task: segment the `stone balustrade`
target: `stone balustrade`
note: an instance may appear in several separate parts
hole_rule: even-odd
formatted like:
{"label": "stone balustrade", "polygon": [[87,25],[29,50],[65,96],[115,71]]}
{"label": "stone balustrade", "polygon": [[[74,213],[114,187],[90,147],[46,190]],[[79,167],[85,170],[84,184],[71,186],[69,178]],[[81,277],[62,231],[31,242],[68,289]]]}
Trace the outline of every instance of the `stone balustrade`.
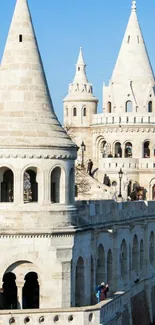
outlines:
{"label": "stone balustrade", "polygon": [[155,124],[155,116],[148,116],[148,114],[143,116],[131,115],[117,116],[110,114],[104,114],[103,113],[99,114],[93,115],[92,121],[92,125],[105,124],[117,124],[115,125],[124,124],[132,124],[130,125],[139,124]]}
{"label": "stone balustrade", "polygon": [[117,172],[121,168],[125,170],[135,170],[148,169],[155,170],[155,159],[148,158],[135,159],[137,158],[104,158],[100,160],[100,170],[104,171],[105,170],[117,170]]}
{"label": "stone balustrade", "polygon": [[[61,325],[74,324],[87,325],[92,324],[96,325],[101,324],[107,324],[110,320],[113,324],[114,319],[115,320],[114,324],[117,324],[117,320],[121,318],[126,308],[128,308],[128,313],[129,319],[131,316],[131,298],[134,297],[143,292],[150,295],[152,287],[155,285],[155,276],[146,280],[144,279],[138,283],[132,286],[130,290],[126,292],[117,292],[111,297],[103,301],[96,305],[92,306],[63,309],[60,309],[22,310],[1,310],[0,321],[1,325],[13,324],[14,325],[31,324],[35,325],[40,324],[54,324]],[[150,313],[151,307],[148,302],[148,308]]]}

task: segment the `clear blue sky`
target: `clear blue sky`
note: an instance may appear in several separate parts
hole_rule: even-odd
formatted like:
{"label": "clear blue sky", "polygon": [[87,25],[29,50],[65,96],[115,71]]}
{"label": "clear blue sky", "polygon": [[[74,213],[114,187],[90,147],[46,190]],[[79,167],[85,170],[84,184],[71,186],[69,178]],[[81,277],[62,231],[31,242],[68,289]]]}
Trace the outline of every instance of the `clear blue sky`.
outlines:
{"label": "clear blue sky", "polygon": [[[63,110],[62,101],[68,90],[68,85],[73,79],[75,71],[75,63],[76,63],[80,46],[83,46],[84,56],[87,65],[87,74],[89,81],[93,83],[94,89],[94,93],[99,100],[99,112],[101,111],[102,103],[102,90],[103,80],[107,83],[111,76],[112,72],[118,53],[130,13],[131,4],[132,0],[29,0],[29,4],[45,70],[55,110],[61,123],[63,120]],[[137,0],[137,7],[138,15],[152,64],[155,70],[155,0]],[[2,55],[13,11],[16,0],[1,0],[0,29],[0,57]]]}

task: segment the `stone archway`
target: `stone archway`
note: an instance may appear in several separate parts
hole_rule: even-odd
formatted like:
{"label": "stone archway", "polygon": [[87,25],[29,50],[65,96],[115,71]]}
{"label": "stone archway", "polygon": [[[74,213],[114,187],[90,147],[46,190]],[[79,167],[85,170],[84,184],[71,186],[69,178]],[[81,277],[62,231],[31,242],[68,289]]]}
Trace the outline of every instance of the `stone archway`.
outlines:
{"label": "stone archway", "polygon": [[133,270],[136,274],[137,276],[139,272],[139,253],[138,238],[136,234],[135,234],[133,239],[132,252],[132,272]]}
{"label": "stone archway", "polygon": [[[22,260],[23,261],[18,261],[10,265],[6,270],[3,277],[3,284],[6,276],[10,273],[14,275],[16,283],[18,299],[17,304],[17,309],[28,308],[39,308],[40,302],[40,292],[39,288],[40,282],[40,274],[39,270],[37,266],[31,262]],[[27,299],[26,304],[24,300],[25,294],[26,293],[23,294],[26,282],[27,282],[26,288],[30,287],[31,291],[31,295],[32,297],[31,301]],[[38,297],[36,300],[37,293],[38,291]],[[27,297],[30,296],[29,291]]]}
{"label": "stone archway", "polygon": [[97,264],[96,271],[96,285],[100,285],[102,283],[100,282],[105,282],[105,253],[104,248],[102,244],[100,244],[98,248]]}
{"label": "stone archway", "polygon": [[113,274],[113,263],[112,252],[110,248],[107,255],[107,284],[108,282],[109,286],[112,286]]}
{"label": "stone archway", "polygon": [[84,298],[85,300],[84,293],[84,284],[85,286],[84,279],[84,261],[82,257],[79,257],[78,261],[77,262],[76,268],[75,281],[75,305],[76,307],[80,307],[84,305]]}
{"label": "stone archway", "polygon": [[23,309],[31,309],[35,308],[35,309],[39,308],[39,291],[38,274],[35,272],[31,272],[27,273],[24,280],[25,280],[25,282],[22,293]]}
{"label": "stone archway", "polygon": [[127,266],[127,245],[125,240],[123,238],[121,245],[120,254],[121,270],[121,275],[123,280],[126,280],[127,278],[128,267]]}
{"label": "stone archway", "polygon": [[17,294],[16,277],[14,273],[12,272],[7,272],[9,273],[5,273],[3,277],[3,292],[1,302],[1,309],[17,309],[18,303]]}
{"label": "stone archway", "polygon": [[1,167],[0,170],[0,202],[13,202],[14,200],[14,175],[11,169],[7,167]]}

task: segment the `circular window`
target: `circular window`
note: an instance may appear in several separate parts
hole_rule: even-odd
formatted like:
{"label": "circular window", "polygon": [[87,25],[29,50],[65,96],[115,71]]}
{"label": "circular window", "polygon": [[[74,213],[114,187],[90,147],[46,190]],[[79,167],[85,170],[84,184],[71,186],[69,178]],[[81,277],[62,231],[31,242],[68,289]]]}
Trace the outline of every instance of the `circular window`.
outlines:
{"label": "circular window", "polygon": [[59,316],[57,314],[54,318],[54,321],[55,323],[59,321]]}
{"label": "circular window", "polygon": [[9,324],[11,324],[15,323],[15,318],[13,317],[11,317],[9,321]]}
{"label": "circular window", "polygon": [[117,182],[115,181],[113,181],[112,184],[112,186],[116,187],[117,186]]}
{"label": "circular window", "polygon": [[24,320],[25,323],[29,323],[30,322],[30,318],[28,317],[27,316]]}
{"label": "circular window", "polygon": [[74,320],[74,319],[73,315],[71,315],[68,317],[68,321],[71,322]]}
{"label": "circular window", "polygon": [[44,321],[44,316],[41,316],[39,319],[39,323],[45,322]]}

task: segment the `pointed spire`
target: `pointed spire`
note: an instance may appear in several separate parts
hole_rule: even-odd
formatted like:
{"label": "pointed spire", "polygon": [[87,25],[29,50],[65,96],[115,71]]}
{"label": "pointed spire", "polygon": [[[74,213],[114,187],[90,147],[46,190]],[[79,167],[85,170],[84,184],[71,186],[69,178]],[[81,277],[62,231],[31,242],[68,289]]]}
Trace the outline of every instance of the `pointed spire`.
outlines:
{"label": "pointed spire", "polygon": [[28,5],[27,0],[17,0],[16,5],[7,40],[1,66],[0,83],[0,104],[1,108],[0,121],[0,129],[6,130],[6,137],[4,132],[0,132],[0,146],[13,146],[36,146],[49,147],[53,146],[62,147],[66,146],[73,147],[74,145],[58,121],[54,111],[44,71],[34,30]]}
{"label": "pointed spire", "polygon": [[84,61],[82,49],[82,47],[80,47],[80,50],[78,59],[77,63],[78,67],[80,65],[86,66],[85,62]]}
{"label": "pointed spire", "polygon": [[82,49],[82,47],[80,47],[80,50],[76,66],[76,73],[74,78],[74,82],[73,80],[74,84],[75,82],[79,84],[80,83],[88,83],[87,77],[86,74],[86,65],[84,61]]}
{"label": "pointed spire", "polygon": [[132,1],[132,8],[131,6],[132,11],[136,12],[136,1],[134,1],[136,0]]}
{"label": "pointed spire", "polygon": [[138,78],[144,79],[149,81],[154,79],[154,77],[152,69],[145,44],[141,30],[137,16],[136,9],[136,1],[132,1],[132,8],[131,13],[126,30],[122,44],[116,64],[113,72],[112,81],[115,82],[119,79],[121,83],[125,79],[129,79],[133,81]]}

